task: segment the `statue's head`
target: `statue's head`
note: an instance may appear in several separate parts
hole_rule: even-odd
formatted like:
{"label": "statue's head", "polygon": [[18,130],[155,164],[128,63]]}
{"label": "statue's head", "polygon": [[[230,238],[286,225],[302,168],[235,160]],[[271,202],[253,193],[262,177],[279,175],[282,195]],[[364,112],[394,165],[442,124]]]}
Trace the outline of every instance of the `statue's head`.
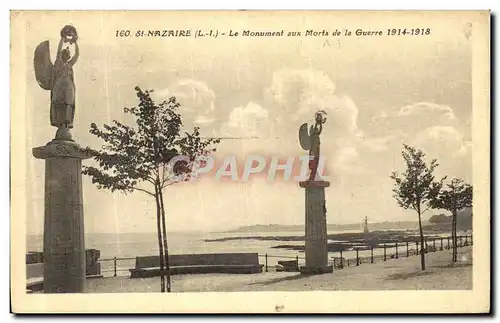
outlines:
{"label": "statue's head", "polygon": [[67,25],[63,27],[60,33],[61,37],[62,38],[63,38],[65,42],[74,43],[77,39],[78,37],[76,29],[71,25]]}
{"label": "statue's head", "polygon": [[315,122],[319,124],[322,124],[326,123],[327,119],[327,115],[326,111],[322,110],[321,110],[315,113]]}
{"label": "statue's head", "polygon": [[61,57],[64,62],[67,62],[70,58],[70,51],[67,49],[63,49],[61,52]]}

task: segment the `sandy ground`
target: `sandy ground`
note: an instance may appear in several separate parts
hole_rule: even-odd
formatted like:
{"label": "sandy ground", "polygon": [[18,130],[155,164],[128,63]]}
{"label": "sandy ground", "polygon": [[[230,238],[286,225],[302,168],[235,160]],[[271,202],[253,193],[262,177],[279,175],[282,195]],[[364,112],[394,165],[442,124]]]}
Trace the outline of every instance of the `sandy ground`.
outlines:
{"label": "sandy ground", "polygon": [[[451,251],[444,251],[431,253],[426,256],[427,270],[420,270],[420,257],[414,256],[409,258],[393,259],[373,264],[365,264],[340,270],[336,270],[332,273],[312,276],[304,276],[299,273],[292,273],[274,272],[246,275],[213,274],[172,276],[172,292],[265,291],[305,291],[328,290],[416,290],[420,289],[461,290],[472,288],[472,252],[471,247],[459,248],[458,262],[451,265]],[[112,277],[107,278],[87,280],[87,293],[138,292],[160,292],[160,278],[131,279],[127,277]]]}

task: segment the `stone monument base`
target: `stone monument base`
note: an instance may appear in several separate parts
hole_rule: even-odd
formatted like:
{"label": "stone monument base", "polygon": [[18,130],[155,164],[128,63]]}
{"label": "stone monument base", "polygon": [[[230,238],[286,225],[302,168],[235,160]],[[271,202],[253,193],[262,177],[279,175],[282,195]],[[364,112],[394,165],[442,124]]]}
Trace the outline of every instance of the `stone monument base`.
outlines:
{"label": "stone monument base", "polygon": [[301,273],[309,275],[329,273],[333,272],[333,266],[328,266],[328,255],[326,211],[325,188],[329,187],[330,183],[326,181],[308,181],[299,183],[300,187],[305,188],[305,262],[305,266],[300,268]]}
{"label": "stone monument base", "polygon": [[333,266],[301,266],[300,269],[301,274],[310,275],[323,274],[328,273],[332,273],[333,271]]}
{"label": "stone monument base", "polygon": [[44,293],[80,293],[85,291],[86,263],[86,254],[84,240],[84,228],[82,182],[81,164],[83,159],[91,158],[89,153],[73,141],[64,141],[55,139],[44,146],[33,148],[33,154],[35,158],[45,160],[45,197],[43,259],[43,287]]}

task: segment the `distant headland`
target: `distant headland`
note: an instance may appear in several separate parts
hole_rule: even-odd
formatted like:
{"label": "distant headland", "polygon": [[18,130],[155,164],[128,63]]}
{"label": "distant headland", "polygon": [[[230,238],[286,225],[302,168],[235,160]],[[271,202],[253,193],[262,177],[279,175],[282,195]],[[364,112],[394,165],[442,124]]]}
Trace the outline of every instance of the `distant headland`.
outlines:
{"label": "distant headland", "polygon": [[[219,233],[259,232],[296,231],[304,231],[304,225],[293,225],[271,224],[255,224],[257,225],[244,226],[224,231]],[[386,222],[369,223],[370,230],[412,230],[417,228],[419,222],[413,221],[402,221],[394,222],[384,221]],[[328,224],[327,229],[331,231],[363,230],[363,224],[361,223],[339,224]],[[424,221],[423,224],[428,225],[429,221]]]}

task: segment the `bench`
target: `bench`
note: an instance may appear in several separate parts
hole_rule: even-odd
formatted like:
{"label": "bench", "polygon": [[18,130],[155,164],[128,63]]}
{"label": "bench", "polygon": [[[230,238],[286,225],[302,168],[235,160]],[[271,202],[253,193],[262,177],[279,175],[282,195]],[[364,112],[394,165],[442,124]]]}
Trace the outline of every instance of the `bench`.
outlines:
{"label": "bench", "polygon": [[[258,253],[220,253],[216,254],[192,254],[170,255],[169,258],[170,275],[193,274],[221,273],[238,274],[245,274],[262,273],[263,265],[259,265]],[[159,256],[144,256],[136,258],[136,267],[129,270],[131,274],[130,278],[142,278],[160,276],[160,265]]]}
{"label": "bench", "polygon": [[44,290],[43,289],[43,277],[37,277],[33,278],[28,278],[27,280],[26,287],[26,291],[27,293],[31,293]]}
{"label": "bench", "polygon": [[[43,290],[44,269],[43,256],[43,252],[29,252],[26,257],[27,262],[26,267],[26,275],[27,279],[26,286],[27,292],[39,291]],[[95,249],[86,249],[86,278],[102,278],[100,265],[99,260],[100,255],[100,251]]]}
{"label": "bench", "polygon": [[41,291],[43,288],[43,280],[44,264],[42,263],[34,263],[32,264],[27,264],[26,267],[27,284],[26,287],[27,291]]}

